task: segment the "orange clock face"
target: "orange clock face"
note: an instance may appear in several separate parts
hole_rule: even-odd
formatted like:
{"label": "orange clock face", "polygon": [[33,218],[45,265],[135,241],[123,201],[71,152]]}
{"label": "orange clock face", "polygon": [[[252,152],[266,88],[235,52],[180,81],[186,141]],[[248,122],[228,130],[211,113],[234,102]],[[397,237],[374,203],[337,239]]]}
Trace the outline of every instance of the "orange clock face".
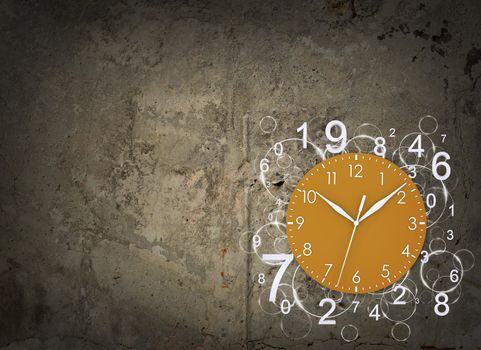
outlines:
{"label": "orange clock face", "polygon": [[426,223],[426,213],[423,200],[417,187],[405,172],[389,160],[371,154],[357,153],[348,153],[329,158],[309,170],[298,183],[292,195],[288,206],[286,218],[286,231],[289,244],[296,260],[308,275],[327,288],[346,293],[367,293],[382,289],[394,283],[407,273],[418,257],[425,241]]}

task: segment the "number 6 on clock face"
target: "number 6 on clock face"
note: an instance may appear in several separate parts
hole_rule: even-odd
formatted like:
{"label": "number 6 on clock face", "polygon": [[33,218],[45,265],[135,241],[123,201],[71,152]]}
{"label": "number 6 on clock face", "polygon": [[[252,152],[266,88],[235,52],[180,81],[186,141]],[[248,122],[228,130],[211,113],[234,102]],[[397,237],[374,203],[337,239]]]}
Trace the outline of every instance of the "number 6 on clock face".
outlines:
{"label": "number 6 on clock face", "polygon": [[[307,274],[319,283],[327,288],[345,293],[368,293],[383,289],[399,280],[415,262],[420,254],[425,239],[426,227],[426,211],[423,198],[415,184],[405,171],[387,159],[372,154],[356,153],[345,153],[336,155],[323,161],[312,168],[301,178],[292,194],[286,213],[286,221],[292,225],[286,225],[287,239],[294,257]],[[332,136],[336,124],[332,124],[329,130],[330,141],[337,144],[332,146],[335,153],[343,143],[343,129],[339,126],[340,135]],[[417,143],[411,149],[417,153],[420,149]],[[377,141],[381,149],[381,140]],[[385,153],[378,149],[378,153]]]}

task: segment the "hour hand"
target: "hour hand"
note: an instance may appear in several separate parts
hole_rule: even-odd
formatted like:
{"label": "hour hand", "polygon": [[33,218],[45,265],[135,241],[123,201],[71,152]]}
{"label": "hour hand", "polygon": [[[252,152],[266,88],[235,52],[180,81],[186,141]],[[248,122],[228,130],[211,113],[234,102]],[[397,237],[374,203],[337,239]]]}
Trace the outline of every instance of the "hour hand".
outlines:
{"label": "hour hand", "polygon": [[392,197],[406,185],[406,183],[403,183],[402,185],[397,188],[388,195],[374,204],[371,208],[369,208],[359,220],[359,222],[361,222],[382,208]]}
{"label": "hour hand", "polygon": [[316,192],[319,197],[321,198],[338,213],[350,221],[354,223],[354,219],[343,209],[338,205],[334,203],[328,199],[318,192]]}

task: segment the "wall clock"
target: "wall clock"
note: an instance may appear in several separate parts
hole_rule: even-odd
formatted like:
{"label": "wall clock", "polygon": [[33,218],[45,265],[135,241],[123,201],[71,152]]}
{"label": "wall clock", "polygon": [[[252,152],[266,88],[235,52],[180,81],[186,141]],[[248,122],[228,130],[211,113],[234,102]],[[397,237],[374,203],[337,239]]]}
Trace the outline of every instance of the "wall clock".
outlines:
{"label": "wall clock", "polygon": [[286,233],[288,241],[295,258],[304,271],[323,286],[340,292],[361,294],[379,290],[393,284],[406,274],[418,257],[424,244],[426,229],[426,212],[421,195],[416,185],[406,173],[395,164],[388,160],[372,154],[358,153],[346,153],[329,158],[310,169],[298,183],[289,203],[286,218]]}
{"label": "wall clock", "polygon": [[394,341],[405,342],[411,335],[410,319],[417,313],[447,318],[461,294],[461,283],[466,272],[474,267],[475,257],[471,251],[457,246],[463,229],[454,227],[455,205],[452,193],[459,180],[444,141],[451,136],[438,130],[436,118],[429,116],[420,117],[417,129],[404,135],[393,127],[383,130],[372,124],[362,123],[349,136],[347,126],[340,120],[327,121],[325,117],[314,117],[294,129],[296,137],[273,139],[279,123],[273,116],[265,116],[259,121],[260,131],[269,138],[269,149],[259,155],[257,171],[265,195],[259,202],[261,206],[259,226],[240,235],[240,246],[252,259],[254,294],[262,311],[270,315],[279,315],[281,332],[288,337],[296,339],[319,335],[315,325],[332,328],[346,342],[354,341],[373,328],[363,329],[367,321],[380,323],[380,330],[385,330]]}

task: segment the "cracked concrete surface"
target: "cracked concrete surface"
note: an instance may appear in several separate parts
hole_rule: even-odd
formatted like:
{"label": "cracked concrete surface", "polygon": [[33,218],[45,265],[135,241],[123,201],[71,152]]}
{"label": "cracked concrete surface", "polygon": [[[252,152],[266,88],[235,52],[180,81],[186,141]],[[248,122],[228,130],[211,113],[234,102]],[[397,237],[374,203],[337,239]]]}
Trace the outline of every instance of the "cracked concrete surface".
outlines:
{"label": "cracked concrete surface", "polygon": [[481,205],[479,151],[481,96],[480,92],[481,60],[481,7],[478,1],[429,2],[411,1],[181,1],[11,1],[0,3],[0,103],[1,108],[0,161],[0,348],[5,349],[60,349],[305,348],[444,348],[471,349],[481,346],[479,263],[463,283],[463,296],[448,318],[441,320],[421,315],[411,322],[413,333],[407,344],[394,342],[367,325],[357,342],[346,345],[339,340],[339,329],[317,330],[305,339],[294,341],[281,334],[278,317],[263,314],[257,304],[256,287],[252,282],[256,266],[239,248],[239,234],[260,222],[263,208],[269,204],[255,181],[257,156],[272,140],[258,131],[258,121],[269,113],[279,120],[278,136],[293,135],[297,126],[309,117],[325,115],[342,119],[351,133],[362,122],[374,123],[384,130],[395,127],[402,133],[416,128],[419,116],[434,114],[449,136],[447,140],[460,180],[455,196],[460,215],[456,217],[456,228],[461,232],[460,247],[469,247],[478,257],[481,250],[479,209]]}

